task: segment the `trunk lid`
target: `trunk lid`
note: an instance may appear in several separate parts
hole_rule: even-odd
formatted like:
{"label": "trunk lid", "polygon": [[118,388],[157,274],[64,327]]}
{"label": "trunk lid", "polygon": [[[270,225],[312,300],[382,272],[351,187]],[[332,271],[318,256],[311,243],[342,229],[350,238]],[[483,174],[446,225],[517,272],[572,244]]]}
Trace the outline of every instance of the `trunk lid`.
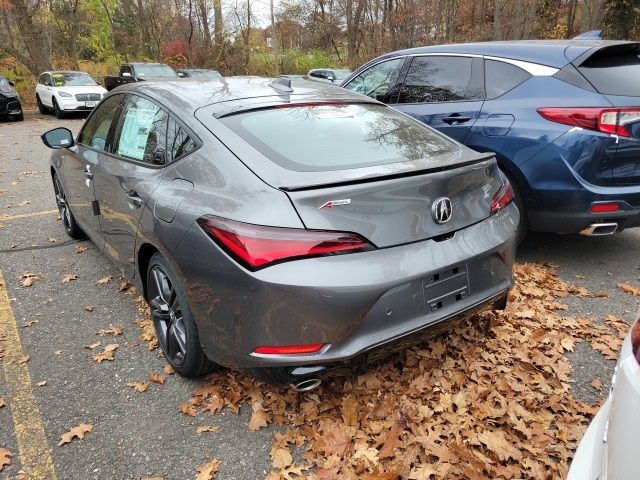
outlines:
{"label": "trunk lid", "polygon": [[[481,221],[489,216],[493,196],[503,183],[494,157],[481,159],[474,163],[454,166],[439,171],[417,172],[409,176],[373,178],[355,183],[340,183],[287,191],[289,197],[306,227],[310,229],[343,231],[356,233],[364,237],[378,247],[387,247],[438,237],[445,239],[453,232]],[[438,223],[434,213],[435,203],[442,198],[449,198],[451,203],[451,217],[446,223]]]}

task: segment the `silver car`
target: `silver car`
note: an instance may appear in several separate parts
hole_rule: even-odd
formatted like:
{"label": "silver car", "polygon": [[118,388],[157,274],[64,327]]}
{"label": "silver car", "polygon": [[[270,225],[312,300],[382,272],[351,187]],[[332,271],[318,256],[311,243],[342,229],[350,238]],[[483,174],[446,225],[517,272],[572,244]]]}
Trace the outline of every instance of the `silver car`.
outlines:
{"label": "silver car", "polygon": [[162,349],[174,369],[184,376],[200,376],[218,364],[251,370],[254,375],[272,382],[292,382],[301,388],[317,385],[321,375],[353,359],[366,364],[387,350],[418,341],[437,324],[448,327],[482,309],[504,306],[511,283],[518,215],[510,185],[498,169],[494,155],[477,153],[377,101],[334,86],[287,78],[269,79],[239,77],[202,82],[187,80],[128,84],[111,92],[88,118],[76,139],[62,127],[43,134],[43,142],[53,148],[51,171],[56,198],[66,230],[73,238],[86,234],[136,281],[149,303]]}
{"label": "silver car", "polygon": [[640,425],[640,310],[636,320],[624,342],[612,382],[612,389],[608,399],[591,422],[579,446],[572,462],[567,480],[638,480],[640,476],[640,463],[638,459],[638,452]]}

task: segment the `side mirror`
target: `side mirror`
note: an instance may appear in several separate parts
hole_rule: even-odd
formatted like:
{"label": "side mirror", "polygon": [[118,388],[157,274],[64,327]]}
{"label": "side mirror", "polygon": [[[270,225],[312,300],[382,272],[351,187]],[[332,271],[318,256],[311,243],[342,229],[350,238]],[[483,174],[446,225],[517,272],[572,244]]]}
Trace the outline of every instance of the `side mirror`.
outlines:
{"label": "side mirror", "polygon": [[132,76],[133,75],[129,72],[124,72],[120,75],[124,78],[131,78]]}
{"label": "side mirror", "polygon": [[13,80],[8,80],[9,85],[12,87],[16,86],[15,85],[15,82],[11,81]]}
{"label": "side mirror", "polygon": [[327,79],[333,83],[335,80],[335,76],[332,74],[328,74],[327,77]]}
{"label": "side mirror", "polygon": [[59,149],[72,147],[75,143],[73,136],[70,130],[64,127],[60,127],[48,131],[41,135],[42,142],[49,148],[54,149]]}

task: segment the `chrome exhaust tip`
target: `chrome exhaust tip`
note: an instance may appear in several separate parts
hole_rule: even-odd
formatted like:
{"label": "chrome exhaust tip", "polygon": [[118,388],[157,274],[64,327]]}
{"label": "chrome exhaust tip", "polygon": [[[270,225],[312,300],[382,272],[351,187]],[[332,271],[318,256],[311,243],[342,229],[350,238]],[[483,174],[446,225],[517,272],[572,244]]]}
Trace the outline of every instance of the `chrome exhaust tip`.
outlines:
{"label": "chrome exhaust tip", "polygon": [[618,230],[618,223],[614,222],[609,223],[595,223],[590,225],[584,229],[580,233],[581,235],[590,236],[601,236],[610,235],[614,233]]}
{"label": "chrome exhaust tip", "polygon": [[299,392],[307,392],[312,390],[316,388],[321,385],[321,380],[317,378],[309,378],[293,383],[291,383],[291,387],[294,391]]}

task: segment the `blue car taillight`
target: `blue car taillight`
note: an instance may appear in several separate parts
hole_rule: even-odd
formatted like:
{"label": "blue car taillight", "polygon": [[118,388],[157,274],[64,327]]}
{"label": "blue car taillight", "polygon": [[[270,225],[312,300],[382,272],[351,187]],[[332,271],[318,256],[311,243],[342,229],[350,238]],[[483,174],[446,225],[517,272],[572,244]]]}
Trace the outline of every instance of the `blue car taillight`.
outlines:
{"label": "blue car taillight", "polygon": [[610,108],[588,107],[549,107],[547,108],[541,108],[537,110],[540,115],[546,119],[554,122],[620,136],[627,137],[633,136],[626,126],[640,120],[640,107]]}

